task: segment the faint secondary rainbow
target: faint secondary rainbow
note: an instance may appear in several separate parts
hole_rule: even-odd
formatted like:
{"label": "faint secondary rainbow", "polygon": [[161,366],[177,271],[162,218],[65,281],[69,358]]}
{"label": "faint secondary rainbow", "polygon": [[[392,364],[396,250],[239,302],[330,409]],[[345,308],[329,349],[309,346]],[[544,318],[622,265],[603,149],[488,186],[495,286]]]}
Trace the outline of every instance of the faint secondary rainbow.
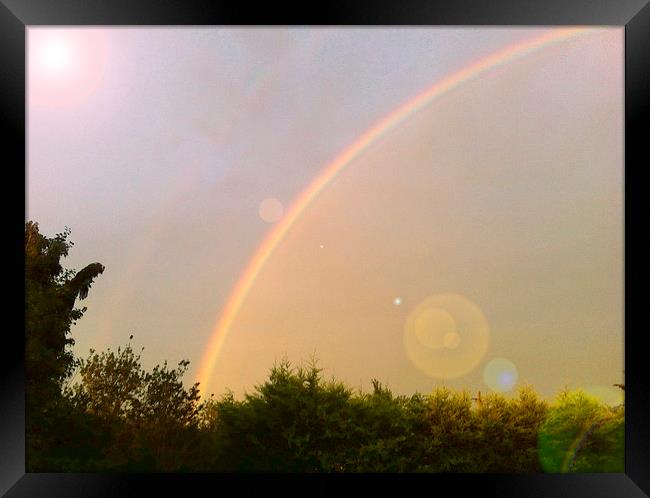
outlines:
{"label": "faint secondary rainbow", "polygon": [[428,88],[402,105],[379,121],[323,168],[319,174],[295,200],[283,217],[267,235],[249,262],[229,296],[214,328],[201,362],[197,378],[203,388],[204,394],[220,351],[234,320],[257,276],[275,249],[302,213],[310,204],[342,170],[376,141],[407,118],[424,107],[435,99],[486,71],[521,57],[529,53],[593,30],[586,28],[563,28],[508,46],[457,71]]}

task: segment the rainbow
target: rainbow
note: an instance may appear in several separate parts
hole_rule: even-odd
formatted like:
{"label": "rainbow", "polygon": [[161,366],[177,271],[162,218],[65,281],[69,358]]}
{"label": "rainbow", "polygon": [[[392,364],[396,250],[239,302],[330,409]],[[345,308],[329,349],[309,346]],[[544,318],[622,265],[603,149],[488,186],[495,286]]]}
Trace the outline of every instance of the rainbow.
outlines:
{"label": "rainbow", "polygon": [[428,88],[393,111],[374,125],[321,170],[319,174],[295,200],[278,223],[267,235],[249,262],[229,296],[213,330],[201,361],[196,380],[206,389],[218,356],[233,322],[256,278],[278,245],[302,213],[340,172],[381,137],[397,126],[407,118],[423,108],[437,98],[488,70],[512,61],[542,48],[577,36],[593,30],[585,28],[561,28],[531,39],[508,46],[457,71]]}

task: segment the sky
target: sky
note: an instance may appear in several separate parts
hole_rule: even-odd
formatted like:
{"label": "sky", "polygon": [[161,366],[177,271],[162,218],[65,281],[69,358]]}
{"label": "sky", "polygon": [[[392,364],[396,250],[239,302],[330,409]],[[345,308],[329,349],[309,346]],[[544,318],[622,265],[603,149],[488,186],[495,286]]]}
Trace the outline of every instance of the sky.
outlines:
{"label": "sky", "polygon": [[[77,356],[125,345],[131,335],[145,367],[190,359],[186,385],[200,379],[204,394],[246,393],[265,380],[273,364],[286,358],[296,365],[316,357],[325,374],[367,391],[375,378],[399,394],[426,393],[438,386],[512,394],[526,382],[547,398],[566,388],[582,387],[611,400],[619,394],[612,384],[623,381],[623,28],[597,28],[559,39],[469,73],[482,60],[550,34],[559,28],[220,28],[28,28],[27,218],[38,222],[42,233],[51,236],[70,226],[74,245],[64,266],[78,269],[97,260],[106,266],[83,303],[89,310],[72,330]],[[381,122],[460,70],[471,74],[373,135]],[[308,200],[304,195],[338,158],[342,166]],[[365,136],[372,138],[349,159],[340,158]]]}

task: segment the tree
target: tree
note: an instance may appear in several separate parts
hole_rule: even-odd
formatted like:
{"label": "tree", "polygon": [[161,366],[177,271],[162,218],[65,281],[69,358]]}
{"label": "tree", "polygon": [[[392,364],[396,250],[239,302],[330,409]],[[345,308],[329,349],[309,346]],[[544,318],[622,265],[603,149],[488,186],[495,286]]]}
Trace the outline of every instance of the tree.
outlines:
{"label": "tree", "polygon": [[[154,471],[170,472],[195,469],[200,460],[199,430],[202,406],[197,382],[189,390],[183,387],[182,378],[189,364],[187,360],[181,361],[175,369],[170,369],[165,362],[149,371],[142,368],[140,354],[135,354],[130,343],[116,352],[109,350],[100,354],[91,349],[88,359],[79,360],[78,367],[79,380],[65,392],[76,410],[95,418],[98,429],[109,442],[102,449],[102,457],[99,465],[103,470]],[[82,463],[81,470],[93,470]]]}
{"label": "tree", "polygon": [[243,401],[237,401],[231,393],[214,403],[216,423],[213,430],[214,459],[211,463],[213,469],[218,471],[271,472],[311,472],[344,470],[345,453],[354,449],[352,425],[355,418],[350,402],[351,391],[339,382],[322,380],[321,370],[313,363],[306,367],[293,368],[287,360],[272,368],[269,379],[263,384],[256,387],[254,393],[246,395]]}
{"label": "tree", "polygon": [[69,335],[71,326],[84,315],[85,309],[74,309],[75,299],[85,299],[94,279],[105,270],[101,263],[92,263],[77,273],[73,270],[67,270],[62,267],[60,260],[68,255],[69,249],[75,244],[67,240],[70,233],[68,228],[62,233],[56,234],[54,238],[48,238],[40,234],[38,224],[28,221],[25,227],[25,235],[26,331],[28,384],[41,383],[60,385],[70,372],[73,366],[73,356],[69,348],[75,342]]}
{"label": "tree", "polygon": [[475,412],[476,428],[479,444],[474,450],[476,460],[481,463],[476,471],[485,472],[537,472],[541,471],[537,449],[538,434],[547,414],[548,405],[527,385],[520,389],[516,397],[508,399],[498,393],[489,393]]}
{"label": "tree", "polygon": [[541,463],[545,472],[624,472],[624,407],[611,408],[593,397],[580,390],[572,391],[565,391],[560,393],[555,403],[551,408],[540,430],[539,437],[539,450]]}
{"label": "tree", "polygon": [[94,279],[105,270],[100,263],[93,263],[77,273],[73,270],[62,268],[61,259],[66,257],[73,243],[68,240],[70,229],[49,238],[41,234],[37,223],[29,221],[25,223],[25,335],[27,458],[27,470],[53,470],[47,468],[51,463],[51,459],[61,446],[62,428],[72,419],[67,403],[61,394],[62,385],[74,368],[74,357],[70,348],[75,342],[69,335],[71,326],[84,315],[85,309],[74,309],[75,300],[85,298]]}

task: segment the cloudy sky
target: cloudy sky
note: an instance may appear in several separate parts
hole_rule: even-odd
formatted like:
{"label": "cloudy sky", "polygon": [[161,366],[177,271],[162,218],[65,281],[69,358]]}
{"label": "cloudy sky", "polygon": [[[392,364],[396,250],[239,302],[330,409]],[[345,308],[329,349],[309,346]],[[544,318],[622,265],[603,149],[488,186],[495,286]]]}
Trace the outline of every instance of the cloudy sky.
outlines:
{"label": "cloudy sky", "polygon": [[[28,29],[28,115],[27,218],[38,222],[44,235],[52,235],[70,226],[75,244],[66,265],[78,269],[95,260],[107,266],[84,303],[89,310],[73,330],[78,355],[126,344],[131,334],[145,366],[190,359],[187,384],[201,377],[206,392],[240,394],[264,380],[273,363],[285,357],[297,364],[316,355],[326,374],[366,390],[375,377],[399,393],[427,392],[436,386],[511,392],[526,381],[547,397],[567,386],[602,390],[623,379],[622,277],[623,105],[623,29],[599,28],[536,45],[534,50],[516,50],[556,29],[468,28],[208,28]],[[293,206],[327,167],[367,132],[429,88],[504,51],[514,54],[455,84],[375,137],[307,202],[303,202],[290,225],[282,228]],[[248,281],[236,307],[233,298],[268,236],[282,232]]]}

